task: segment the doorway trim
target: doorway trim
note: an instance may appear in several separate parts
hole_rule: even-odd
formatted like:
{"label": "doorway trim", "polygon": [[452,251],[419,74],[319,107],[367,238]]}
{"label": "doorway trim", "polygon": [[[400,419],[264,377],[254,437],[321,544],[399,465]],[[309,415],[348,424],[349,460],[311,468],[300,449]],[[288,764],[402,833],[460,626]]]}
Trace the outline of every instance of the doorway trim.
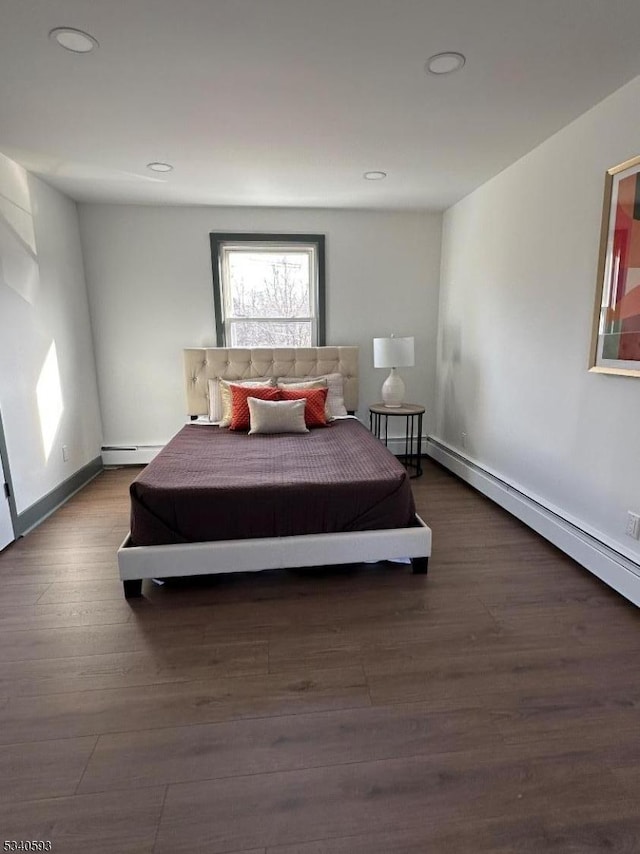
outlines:
{"label": "doorway trim", "polygon": [[[7,448],[4,431],[1,410],[0,412],[0,456],[2,460],[2,467],[4,471],[5,482],[7,483],[9,491],[8,501],[11,519],[14,535],[14,542],[18,539],[19,535],[18,533],[19,529],[17,509],[16,507],[15,496]],[[0,484],[0,490],[4,487]]]}

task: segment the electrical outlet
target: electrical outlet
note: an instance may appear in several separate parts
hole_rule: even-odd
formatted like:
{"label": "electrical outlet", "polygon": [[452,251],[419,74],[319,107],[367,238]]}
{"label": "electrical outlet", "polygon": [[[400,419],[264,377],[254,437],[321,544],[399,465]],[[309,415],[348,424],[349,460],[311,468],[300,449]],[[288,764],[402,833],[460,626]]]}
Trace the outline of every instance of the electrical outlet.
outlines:
{"label": "electrical outlet", "polygon": [[67,462],[69,459],[69,453],[68,446],[64,445],[62,447],[62,457],[64,462]]}
{"label": "electrical outlet", "polygon": [[640,539],[640,515],[633,513],[630,510],[628,513],[626,529],[626,534],[636,539]]}

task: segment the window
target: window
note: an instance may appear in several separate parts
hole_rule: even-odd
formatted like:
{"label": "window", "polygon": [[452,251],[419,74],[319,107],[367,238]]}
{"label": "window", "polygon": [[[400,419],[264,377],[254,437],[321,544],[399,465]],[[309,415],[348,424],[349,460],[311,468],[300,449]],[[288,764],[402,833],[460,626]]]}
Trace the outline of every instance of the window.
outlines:
{"label": "window", "polygon": [[281,347],[316,346],[325,344],[324,310],[324,235],[232,234],[210,233],[211,244],[216,322],[218,346],[237,347]]}

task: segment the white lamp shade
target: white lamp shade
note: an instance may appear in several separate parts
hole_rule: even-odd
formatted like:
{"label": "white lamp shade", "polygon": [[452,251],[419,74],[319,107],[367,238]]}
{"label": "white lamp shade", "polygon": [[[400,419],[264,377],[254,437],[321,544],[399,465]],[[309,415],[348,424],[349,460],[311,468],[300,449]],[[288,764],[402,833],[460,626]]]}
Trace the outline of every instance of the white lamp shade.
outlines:
{"label": "white lamp shade", "polygon": [[414,348],[414,337],[397,338],[393,337],[387,338],[373,338],[374,367],[379,368],[409,367],[415,365]]}

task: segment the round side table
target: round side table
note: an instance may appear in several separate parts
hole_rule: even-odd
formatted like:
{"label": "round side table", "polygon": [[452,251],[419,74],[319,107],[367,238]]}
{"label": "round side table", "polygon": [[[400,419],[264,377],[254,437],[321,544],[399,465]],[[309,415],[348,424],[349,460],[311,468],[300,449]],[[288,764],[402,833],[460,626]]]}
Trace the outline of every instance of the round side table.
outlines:
{"label": "round side table", "polygon": [[410,477],[415,478],[422,476],[421,459],[422,431],[422,420],[426,407],[405,402],[401,407],[388,407],[381,403],[377,403],[369,406],[370,422],[370,429],[378,439],[382,440],[388,446],[388,417],[405,417],[405,452],[401,458],[408,470],[413,468],[414,472]]}

